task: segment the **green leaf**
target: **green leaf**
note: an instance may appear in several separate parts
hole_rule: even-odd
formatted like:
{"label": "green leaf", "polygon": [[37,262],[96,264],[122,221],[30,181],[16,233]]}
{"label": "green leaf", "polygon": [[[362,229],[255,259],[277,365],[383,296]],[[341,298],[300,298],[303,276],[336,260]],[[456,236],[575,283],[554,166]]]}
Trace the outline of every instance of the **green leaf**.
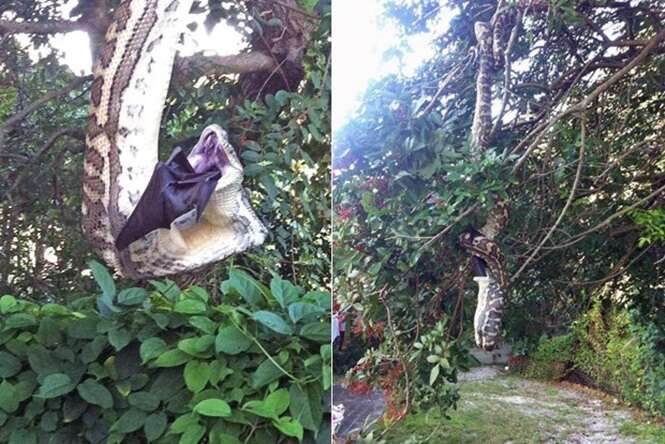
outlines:
{"label": "green leaf", "polygon": [[162,354],[155,360],[154,365],[157,367],[173,367],[181,365],[187,362],[192,358],[187,354],[180,350],[176,349],[174,350],[170,350]]}
{"label": "green leaf", "polygon": [[144,425],[144,431],[146,439],[150,442],[157,440],[163,434],[166,429],[168,420],[167,415],[163,412],[160,412],[149,415],[146,419]]}
{"label": "green leaf", "polygon": [[268,359],[266,359],[259,365],[256,371],[252,374],[251,379],[251,385],[253,389],[258,389],[278,379],[285,374]]}
{"label": "green leaf", "polygon": [[264,325],[274,331],[281,334],[285,335],[289,335],[293,333],[292,327],[285,322],[280,316],[270,311],[261,310],[252,314],[252,319]]}
{"label": "green leaf", "polygon": [[327,312],[316,305],[310,303],[300,302],[296,302],[288,305],[288,310],[289,316],[294,323],[296,323],[302,319],[307,318],[313,316],[317,317],[322,315]]}
{"label": "green leaf", "polygon": [[163,354],[168,348],[167,343],[160,338],[156,337],[146,339],[141,345],[140,348],[140,356],[143,362],[144,363]]}
{"label": "green leaf", "polygon": [[197,423],[195,424],[190,424],[184,432],[178,444],[198,444],[205,433],[206,428]]}
{"label": "green leaf", "polygon": [[189,318],[189,324],[207,334],[214,334],[217,327],[217,324],[210,319],[204,316],[195,316]]}
{"label": "green leaf", "polygon": [[35,431],[31,431],[20,429],[16,429],[11,435],[9,439],[8,444],[37,444],[37,435]]}
{"label": "green leaf", "polygon": [[181,290],[176,283],[170,280],[163,281],[149,280],[150,284],[154,286],[156,290],[162,294],[171,301],[174,301],[181,294]]}
{"label": "green leaf", "polygon": [[126,306],[137,305],[143,303],[147,298],[148,294],[146,290],[142,288],[136,287],[125,289],[118,294],[118,303]]}
{"label": "green leaf", "polygon": [[249,162],[258,162],[260,161],[262,157],[261,156],[258,152],[250,150],[245,150],[241,153],[241,157],[245,160]]}
{"label": "green leaf", "polygon": [[273,418],[277,419],[277,415],[267,406],[263,400],[254,400],[248,402],[243,405],[242,410],[264,418]]}
{"label": "green leaf", "polygon": [[296,420],[289,418],[285,417],[278,420],[273,420],[272,422],[274,426],[284,434],[288,436],[295,437],[300,441],[302,441],[304,433],[303,426]]}
{"label": "green leaf", "polygon": [[198,393],[205,388],[209,381],[211,373],[209,363],[198,361],[189,361],[185,367],[184,374],[185,382],[189,390],[194,393]]}
{"label": "green leaf", "polygon": [[271,281],[270,286],[271,292],[282,308],[286,308],[290,304],[299,300],[302,290],[295,286],[290,282],[282,279],[278,277],[274,277]]}
{"label": "green leaf", "polygon": [[57,430],[59,418],[58,420],[58,413],[53,411],[49,411],[42,415],[39,425],[40,429],[46,432],[53,432]]}
{"label": "green leaf", "polygon": [[235,269],[231,269],[229,272],[229,279],[223,282],[220,286],[222,292],[226,295],[232,290],[234,290],[249,304],[256,307],[261,305],[264,303],[264,299],[269,293],[268,289],[245,272]]}
{"label": "green leaf", "polygon": [[36,317],[30,314],[24,313],[16,313],[9,316],[5,321],[5,330],[12,328],[20,329],[36,325],[37,321]]}
{"label": "green leaf", "polygon": [[14,386],[5,380],[0,385],[0,409],[10,414],[12,414],[18,407],[20,402],[17,398],[16,394],[16,390]]}
{"label": "green leaf", "polygon": [[280,389],[268,395],[265,401],[266,406],[277,416],[279,416],[285,412],[289,406],[290,400],[289,392],[285,389]]}
{"label": "green leaf", "polygon": [[97,405],[105,409],[110,409],[113,405],[113,399],[111,394],[107,388],[92,379],[86,379],[84,382],[78,385],[77,390],[82,399],[91,404]]}
{"label": "green leaf", "polygon": [[97,283],[108,300],[112,300],[112,299],[116,294],[116,289],[115,284],[112,277],[108,271],[107,268],[98,262],[93,260],[88,263],[88,264]]}
{"label": "green leaf", "polygon": [[7,314],[19,309],[19,304],[17,300],[13,296],[9,295],[3,295],[0,299],[0,314]]}
{"label": "green leaf", "polygon": [[81,361],[85,364],[91,363],[96,360],[104,349],[107,343],[107,338],[104,336],[97,336],[91,341],[84,345],[81,351],[80,356]]}
{"label": "green leaf", "polygon": [[108,340],[111,345],[118,351],[122,349],[129,344],[132,338],[132,333],[127,329],[129,328],[122,326],[111,329],[108,333]]}
{"label": "green leaf", "polygon": [[435,383],[439,375],[440,370],[440,366],[439,365],[435,365],[430,372],[429,383],[431,386]]}
{"label": "green leaf", "polygon": [[215,339],[215,349],[217,353],[223,353],[231,355],[235,355],[245,351],[252,345],[252,340],[247,337],[235,326],[228,326],[220,329],[220,330]]}
{"label": "green leaf", "polygon": [[198,418],[194,415],[190,413],[187,413],[180,416],[172,423],[170,428],[170,432],[176,433],[184,433],[191,425],[198,424]]}
{"label": "green leaf", "polygon": [[203,288],[199,286],[194,285],[185,290],[184,295],[185,298],[192,298],[200,300],[205,303],[208,303],[209,299],[208,292]]}
{"label": "green leaf", "polygon": [[70,392],[76,387],[68,375],[61,373],[55,373],[45,377],[40,388],[38,396],[47,399],[58,397]]}
{"label": "green leaf", "polygon": [[199,300],[193,299],[186,299],[176,303],[174,309],[176,313],[188,314],[193,315],[206,313],[207,307],[205,303]]}
{"label": "green leaf", "polygon": [[259,175],[263,172],[264,168],[262,165],[255,163],[248,163],[244,168],[244,175],[247,177],[255,177]]}
{"label": "green leaf", "polygon": [[229,405],[224,401],[220,399],[213,399],[207,399],[200,402],[194,407],[194,412],[195,412],[201,415],[215,417],[227,417],[231,415],[231,409]]}
{"label": "green leaf", "polygon": [[132,408],[125,412],[111,427],[111,431],[125,434],[130,433],[139,429],[144,426],[147,415],[146,413],[140,410]]}
{"label": "green leaf", "polygon": [[196,337],[186,338],[179,341],[177,347],[181,350],[191,355],[201,357],[206,357],[201,355],[205,355],[207,356],[212,352],[208,353],[215,341],[215,337],[211,335],[205,335],[200,337]]}
{"label": "green leaf", "polygon": [[294,384],[290,386],[289,390],[290,398],[289,412],[292,417],[300,421],[305,429],[318,433],[323,416],[322,399],[321,386],[317,383],[308,385],[301,387]]}
{"label": "green leaf", "polygon": [[303,326],[300,332],[300,336],[302,336],[308,339],[321,343],[325,344],[330,342],[331,332],[331,327],[329,322],[313,322]]}
{"label": "green leaf", "polygon": [[8,378],[13,376],[21,370],[22,366],[21,362],[13,355],[7,352],[0,351],[0,378]]}
{"label": "green leaf", "polygon": [[155,395],[149,392],[145,391],[142,391],[133,393],[128,396],[128,401],[130,405],[139,409],[143,411],[150,412],[155,411],[158,407],[160,402],[159,398]]}

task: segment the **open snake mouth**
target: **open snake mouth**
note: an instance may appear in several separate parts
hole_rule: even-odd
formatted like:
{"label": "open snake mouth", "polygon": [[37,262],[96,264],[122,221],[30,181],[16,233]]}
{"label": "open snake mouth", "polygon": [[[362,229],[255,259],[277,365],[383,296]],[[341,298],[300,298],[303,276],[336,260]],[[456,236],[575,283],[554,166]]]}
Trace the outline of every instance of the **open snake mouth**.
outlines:
{"label": "open snake mouth", "polygon": [[204,129],[199,140],[190,152],[187,158],[196,173],[203,173],[213,171],[217,168],[224,176],[225,171],[232,166],[226,151],[228,147],[227,137],[225,131],[215,124]]}

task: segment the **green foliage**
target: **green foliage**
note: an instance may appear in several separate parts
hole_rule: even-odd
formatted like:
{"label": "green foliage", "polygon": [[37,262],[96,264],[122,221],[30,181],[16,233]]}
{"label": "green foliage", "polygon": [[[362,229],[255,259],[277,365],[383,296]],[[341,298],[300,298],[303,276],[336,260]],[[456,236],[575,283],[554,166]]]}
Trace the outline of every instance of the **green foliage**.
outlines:
{"label": "green foliage", "polygon": [[558,380],[565,377],[572,371],[581,372],[595,384],[630,404],[639,406],[654,415],[665,415],[665,333],[654,323],[645,323],[636,310],[630,310],[596,301],[591,309],[572,325],[572,329],[569,333],[549,338],[544,336],[540,338],[537,346],[530,355],[525,375],[539,379]]}
{"label": "green foliage", "polygon": [[533,377],[538,379],[555,380],[559,380],[565,377],[570,370],[570,364],[575,356],[576,340],[576,336],[572,333],[556,336],[549,338],[544,336],[540,338],[539,342],[526,370],[527,376]]}
{"label": "green foliage", "polygon": [[631,215],[636,224],[642,226],[644,231],[641,236],[639,242],[640,247],[653,244],[659,241],[665,241],[665,209],[660,208],[657,208],[645,211],[638,211],[638,210],[631,212]]}
{"label": "green foliage", "polygon": [[414,380],[416,399],[415,404],[421,409],[426,410],[435,406],[442,412],[456,405],[459,398],[458,388],[453,384],[457,382],[457,375],[459,370],[468,370],[469,355],[466,349],[459,346],[458,342],[446,340],[447,319],[442,319],[428,332],[424,333],[414,345],[414,350],[409,357],[409,362],[413,363],[417,368],[416,372],[417,376]]}
{"label": "green foliage", "polygon": [[171,282],[152,282],[152,291],[136,288],[118,290],[103,266],[93,263],[91,267],[103,293],[98,299],[102,312],[94,307],[95,298],[87,297],[67,305],[35,303],[5,295],[0,302],[0,442],[25,443],[42,441],[108,443],[132,442],[195,443],[205,439],[212,443],[258,443],[325,442],[329,432],[327,404],[331,383],[329,293],[305,290],[276,276],[267,287],[238,269],[231,269],[227,280],[222,283],[222,301],[214,304],[205,289],[194,286],[181,291]]}
{"label": "green foliage", "polygon": [[593,307],[575,326],[575,331],[579,344],[573,361],[575,366],[588,375],[598,384],[619,395],[628,402],[642,407],[650,413],[665,416],[665,332],[653,322],[645,323],[636,310],[626,311],[616,307],[604,310],[601,303],[597,302]]}

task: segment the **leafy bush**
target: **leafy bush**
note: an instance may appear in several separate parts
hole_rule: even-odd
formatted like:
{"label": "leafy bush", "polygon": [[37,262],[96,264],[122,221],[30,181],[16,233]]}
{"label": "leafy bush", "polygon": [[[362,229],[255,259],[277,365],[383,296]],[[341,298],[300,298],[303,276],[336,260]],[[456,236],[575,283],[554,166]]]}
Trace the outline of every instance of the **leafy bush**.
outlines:
{"label": "leafy bush", "polygon": [[222,303],[212,304],[206,290],[195,286],[182,291],[171,281],[150,281],[154,290],[127,288],[117,292],[114,281],[104,267],[94,262],[91,267],[103,296],[78,299],[67,306],[55,304],[40,305],[6,295],[0,299],[0,442],[27,444],[41,442],[137,443],[141,442],[184,443],[208,442],[222,444],[255,443],[327,442],[329,431],[326,400],[331,386],[329,320],[330,294],[302,289],[276,276],[271,280],[269,288],[238,269],[230,269],[228,279],[221,284]]}
{"label": "leafy bush", "polygon": [[665,334],[656,324],[638,318],[638,311],[612,308],[603,314],[602,304],[597,302],[594,306],[574,328],[580,344],[574,358],[574,365],[608,390],[617,394],[630,403],[638,405],[653,414],[665,415],[665,355],[663,351],[665,344]]}
{"label": "leafy bush", "polygon": [[547,379],[556,380],[561,379],[566,376],[570,368],[569,363],[573,360],[576,343],[576,336],[572,333],[551,337],[542,336],[539,341],[538,346],[526,370],[526,375],[539,379]]}
{"label": "leafy bush", "polygon": [[530,377],[553,380],[562,379],[574,370],[589,378],[598,386],[629,403],[639,406],[654,415],[665,415],[665,334],[655,322],[651,322],[640,316],[638,310],[609,305],[603,306],[602,302],[597,300],[589,311],[573,324],[572,329],[569,333],[549,338],[542,335],[535,351],[531,353],[524,373]]}
{"label": "leafy bush", "polygon": [[402,341],[395,340],[394,334],[388,334],[378,347],[368,350],[349,373],[349,378],[351,390],[361,391],[370,389],[370,383],[374,383],[383,389],[388,404],[385,419],[389,422],[402,420],[411,407],[422,410],[427,410],[436,406],[444,415],[449,408],[454,408],[459,398],[458,388],[456,384],[458,369],[468,369],[469,356],[468,351],[457,341],[447,339],[447,317],[435,323],[433,328],[411,341],[409,349],[402,349]]}

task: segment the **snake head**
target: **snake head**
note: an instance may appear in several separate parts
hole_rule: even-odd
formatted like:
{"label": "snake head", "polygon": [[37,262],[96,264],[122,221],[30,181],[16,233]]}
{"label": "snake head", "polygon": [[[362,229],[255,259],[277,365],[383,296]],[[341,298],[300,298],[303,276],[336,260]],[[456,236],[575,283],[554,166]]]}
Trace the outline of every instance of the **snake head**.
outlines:
{"label": "snake head", "polygon": [[192,149],[188,157],[189,162],[197,173],[210,171],[215,167],[219,169],[223,175],[231,169],[238,169],[241,173],[243,169],[234,149],[230,143],[226,131],[218,125],[210,125],[204,129],[197,143]]}

